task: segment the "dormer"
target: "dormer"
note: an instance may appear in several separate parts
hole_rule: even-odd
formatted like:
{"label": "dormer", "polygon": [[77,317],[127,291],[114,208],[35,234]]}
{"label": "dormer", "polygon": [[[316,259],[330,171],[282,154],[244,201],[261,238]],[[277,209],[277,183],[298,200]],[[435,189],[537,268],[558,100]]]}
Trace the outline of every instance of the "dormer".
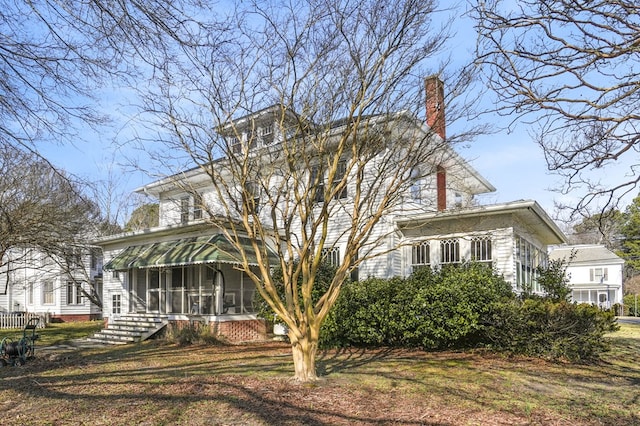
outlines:
{"label": "dormer", "polygon": [[300,125],[300,117],[294,112],[279,105],[274,105],[254,113],[249,114],[219,127],[218,133],[225,139],[228,152],[235,154],[239,154],[244,152],[248,149],[250,151],[275,145],[280,143],[286,138],[294,136],[297,133],[296,130]]}

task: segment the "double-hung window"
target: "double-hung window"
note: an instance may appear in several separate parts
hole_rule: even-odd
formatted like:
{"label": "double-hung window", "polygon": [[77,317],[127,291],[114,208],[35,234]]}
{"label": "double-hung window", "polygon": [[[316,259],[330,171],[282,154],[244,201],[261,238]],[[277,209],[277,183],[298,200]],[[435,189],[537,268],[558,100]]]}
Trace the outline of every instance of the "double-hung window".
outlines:
{"label": "double-hung window", "polygon": [[324,202],[324,179],[323,174],[319,166],[313,166],[311,169],[309,190],[310,188],[310,194],[313,198],[313,202],[319,203]]}
{"label": "double-hung window", "polygon": [[67,305],[71,305],[75,304],[78,305],[82,304],[82,291],[80,285],[72,281],[67,281]]}
{"label": "double-hung window", "polygon": [[590,271],[590,282],[602,283],[608,280],[608,268],[591,268]]}
{"label": "double-hung window", "polygon": [[55,300],[54,285],[52,281],[46,281],[42,283],[43,297],[43,304],[54,304]]}
{"label": "double-hung window", "polygon": [[188,196],[180,199],[180,220],[183,225],[189,221],[189,198]]}
{"label": "double-hung window", "polygon": [[274,139],[273,130],[273,126],[274,125],[270,124],[264,126],[259,129],[260,138],[263,146],[266,146],[272,144]]}
{"label": "double-hung window", "polygon": [[196,220],[202,219],[203,215],[203,199],[201,194],[197,193],[195,193],[193,199],[194,199],[193,212],[193,219]]}
{"label": "double-hung window", "polygon": [[256,182],[247,182],[245,186],[245,192],[247,209],[249,214],[255,214],[259,213],[260,209],[260,185]]}
{"label": "double-hung window", "polygon": [[[334,187],[340,186],[345,175],[346,175],[347,167],[346,161],[343,160],[338,163],[336,171],[334,178]],[[347,197],[347,185],[345,184],[335,193],[334,198],[337,199],[342,199]]]}

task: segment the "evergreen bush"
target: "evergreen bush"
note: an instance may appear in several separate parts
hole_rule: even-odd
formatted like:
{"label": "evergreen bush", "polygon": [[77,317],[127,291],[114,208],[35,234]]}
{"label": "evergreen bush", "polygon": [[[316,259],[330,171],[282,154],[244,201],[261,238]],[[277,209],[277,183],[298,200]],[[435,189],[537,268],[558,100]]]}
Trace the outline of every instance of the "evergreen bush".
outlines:
{"label": "evergreen bush", "polygon": [[322,345],[327,346],[387,346],[418,347],[428,349],[440,349],[454,347],[466,347],[476,343],[489,313],[493,311],[495,304],[514,297],[509,284],[500,276],[484,265],[472,263],[444,268],[435,272],[425,267],[406,279],[396,278],[387,280],[374,278],[349,284],[344,289],[332,314],[328,319],[322,337]]}

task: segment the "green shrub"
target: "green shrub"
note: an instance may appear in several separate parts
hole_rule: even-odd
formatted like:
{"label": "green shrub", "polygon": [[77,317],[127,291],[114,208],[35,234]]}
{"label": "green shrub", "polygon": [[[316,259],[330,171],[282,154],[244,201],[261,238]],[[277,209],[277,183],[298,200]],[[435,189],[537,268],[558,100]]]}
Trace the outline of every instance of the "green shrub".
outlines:
{"label": "green shrub", "polygon": [[638,304],[638,308],[636,309],[636,294],[626,294],[623,299],[624,310],[623,315],[634,316],[640,316],[640,299],[637,300]]}
{"label": "green shrub", "polygon": [[500,300],[514,298],[509,284],[492,270],[480,264],[466,264],[435,271],[425,267],[408,278],[372,279],[351,283],[345,287],[323,330],[321,342],[324,346],[387,346],[418,347],[428,349],[439,349],[453,347],[465,347],[476,344],[489,314]]}
{"label": "green shrub", "polygon": [[514,300],[500,304],[491,317],[491,326],[486,328],[484,338],[489,348],[497,351],[553,359],[564,359],[574,362],[590,361],[598,358],[600,354],[609,349],[604,337],[606,333],[617,330],[617,326],[614,314],[586,304],[579,304],[542,298],[531,298],[523,300]]}

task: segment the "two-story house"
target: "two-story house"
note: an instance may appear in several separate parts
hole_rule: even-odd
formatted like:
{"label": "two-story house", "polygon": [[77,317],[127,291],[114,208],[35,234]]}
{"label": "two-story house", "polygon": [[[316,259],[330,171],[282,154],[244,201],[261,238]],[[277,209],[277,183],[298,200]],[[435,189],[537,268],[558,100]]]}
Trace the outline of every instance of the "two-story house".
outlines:
{"label": "two-story house", "polygon": [[102,256],[98,248],[79,248],[66,257],[48,255],[38,249],[28,248],[14,248],[6,254],[0,274],[0,313],[25,312],[40,314],[54,321],[87,321],[101,318],[102,310],[98,304],[92,302],[92,298],[97,301],[102,296]]}
{"label": "two-story house", "polygon": [[566,271],[569,285],[572,289],[571,300],[578,303],[586,303],[608,309],[615,305],[623,303],[623,284],[624,260],[608,249],[603,245],[595,245],[583,244],[552,247],[549,254],[549,258],[555,260],[564,260],[567,264]]}
{"label": "two-story house", "polygon": [[[238,118],[217,128],[228,145],[227,155],[238,155],[237,167],[258,163],[261,185],[242,177],[239,191],[221,190],[206,171],[206,167],[223,167],[223,159],[152,183],[138,189],[142,193],[156,197],[159,203],[160,222],[157,228],[103,238],[96,243],[103,247],[105,259],[104,293],[105,317],[116,318],[125,313],[158,313],[173,321],[204,320],[214,331],[232,340],[260,339],[264,337],[264,327],[252,305],[256,285],[239,266],[238,246],[233,246],[224,235],[224,224],[211,225],[211,216],[228,214],[235,207],[250,208],[280,232],[279,220],[287,221],[287,242],[293,244],[311,232],[309,222],[291,212],[291,205],[299,206],[308,198],[314,203],[300,213],[324,209],[332,201],[325,232],[315,237],[325,242],[323,256],[338,264],[345,254],[355,214],[375,214],[381,202],[387,203],[384,216],[369,230],[371,244],[358,253],[358,267],[351,272],[351,278],[407,276],[417,267],[459,263],[470,260],[490,263],[512,283],[516,292],[527,284],[535,285],[535,268],[546,261],[547,245],[565,243],[565,236],[535,201],[522,201],[493,205],[478,205],[476,195],[495,191],[494,187],[446,143],[442,81],[432,77],[425,80],[427,120],[421,120],[406,113],[370,117],[355,124],[354,117],[320,125],[306,123],[295,113],[275,106]],[[304,135],[298,138],[304,149],[289,157],[281,141],[297,137],[288,134],[289,128],[304,127],[337,138],[357,125],[381,130],[361,148],[350,150],[336,160],[329,172],[313,159],[313,141]],[[434,148],[409,170],[409,174],[382,175],[375,168],[401,164],[405,159],[387,148],[393,143],[411,144],[415,140],[424,141],[421,150]],[[369,185],[391,185],[404,175],[409,184],[399,186],[385,198],[367,191]],[[288,175],[273,164],[288,161],[287,173],[298,173],[289,163],[300,162],[303,166],[298,177]],[[368,161],[360,171],[355,155],[368,156]],[[351,209],[358,200],[365,208],[358,210]],[[241,217],[228,217],[230,227]],[[246,240],[246,252],[251,253],[251,239]],[[252,269],[259,261],[255,256],[249,263]],[[300,195],[301,187],[314,189]]]}

